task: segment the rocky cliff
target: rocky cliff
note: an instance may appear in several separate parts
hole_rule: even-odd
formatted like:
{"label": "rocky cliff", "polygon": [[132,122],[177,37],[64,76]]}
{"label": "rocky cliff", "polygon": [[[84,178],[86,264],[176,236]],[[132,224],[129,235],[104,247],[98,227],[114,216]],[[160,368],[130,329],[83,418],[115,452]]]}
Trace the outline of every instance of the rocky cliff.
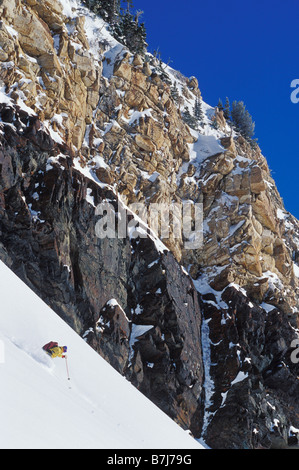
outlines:
{"label": "rocky cliff", "polygon": [[[204,117],[195,132],[183,118],[182,109],[192,109],[201,94],[196,77],[187,78],[150,55],[133,55],[110,36],[107,25],[74,0],[61,3],[57,0],[0,0],[0,256],[10,267],[113,366],[182,426],[213,448],[267,448],[297,444],[299,423],[297,365],[292,356],[298,325],[299,247],[299,222],[285,210],[263,154],[229,127],[220,111],[202,102]],[[129,220],[135,219],[134,207],[162,204],[164,208],[191,202],[201,205],[203,241],[200,247],[187,250],[184,234],[171,233],[162,240],[145,221],[139,223],[139,236],[100,238],[96,229],[99,220],[98,205],[109,201],[119,222],[125,209]]]}

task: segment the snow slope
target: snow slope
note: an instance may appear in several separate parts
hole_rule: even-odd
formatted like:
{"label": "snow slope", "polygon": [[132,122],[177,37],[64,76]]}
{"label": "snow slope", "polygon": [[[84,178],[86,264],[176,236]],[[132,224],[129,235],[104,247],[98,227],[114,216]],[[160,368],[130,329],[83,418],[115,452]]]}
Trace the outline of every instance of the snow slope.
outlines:
{"label": "snow slope", "polygon": [[[1,308],[0,321],[0,375],[1,379],[0,396],[0,448],[5,449],[55,449],[94,449],[201,449],[200,444],[169,418],[120,375],[91,348],[11,271],[0,261]],[[44,353],[41,348],[45,343],[52,340],[58,341],[60,345],[67,345],[70,381],[67,380],[66,361],[60,358],[53,360]]]}

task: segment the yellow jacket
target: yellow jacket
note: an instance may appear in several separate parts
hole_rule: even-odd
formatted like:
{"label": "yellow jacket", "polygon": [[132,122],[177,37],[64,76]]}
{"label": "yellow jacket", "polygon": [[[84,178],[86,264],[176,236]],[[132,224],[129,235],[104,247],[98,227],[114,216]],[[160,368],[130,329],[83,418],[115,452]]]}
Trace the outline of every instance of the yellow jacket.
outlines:
{"label": "yellow jacket", "polygon": [[61,357],[65,357],[64,354],[64,352],[63,347],[60,347],[58,346],[50,349],[51,355],[52,358]]}

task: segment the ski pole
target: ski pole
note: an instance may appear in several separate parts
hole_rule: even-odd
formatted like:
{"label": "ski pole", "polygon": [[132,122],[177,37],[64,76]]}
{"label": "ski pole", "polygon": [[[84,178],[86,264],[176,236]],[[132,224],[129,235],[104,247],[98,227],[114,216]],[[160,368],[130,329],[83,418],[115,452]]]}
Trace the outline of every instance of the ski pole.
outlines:
{"label": "ski pole", "polygon": [[67,356],[65,356],[66,363],[67,377],[69,381],[70,379],[69,372],[67,360]]}

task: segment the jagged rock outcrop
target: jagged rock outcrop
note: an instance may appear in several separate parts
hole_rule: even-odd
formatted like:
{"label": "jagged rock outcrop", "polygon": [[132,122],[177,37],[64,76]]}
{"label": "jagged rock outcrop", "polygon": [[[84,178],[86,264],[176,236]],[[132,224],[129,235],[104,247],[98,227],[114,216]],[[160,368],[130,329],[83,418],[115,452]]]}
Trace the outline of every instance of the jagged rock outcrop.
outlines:
{"label": "jagged rock outcrop", "polygon": [[[252,305],[244,291],[239,291],[234,287],[227,287],[220,298],[229,306],[227,310],[217,308],[215,298],[210,294],[203,296],[205,318],[209,323],[209,333],[211,341],[209,374],[213,379],[213,387],[209,391],[206,441],[214,448],[239,448],[243,449],[275,447],[280,439],[281,448],[295,442],[290,431],[298,413],[298,405],[296,397],[298,393],[298,366],[291,361],[292,350],[291,346],[294,335],[294,331],[289,322],[287,316],[273,307]],[[234,433],[230,432],[233,426]]]}
{"label": "jagged rock outcrop", "polygon": [[[10,267],[113,366],[182,426],[203,437],[211,447],[237,448],[274,447],[294,443],[299,432],[297,393],[297,365],[291,361],[292,341],[297,337],[299,302],[299,223],[284,207],[259,146],[253,147],[227,124],[222,112],[202,102],[204,116],[196,131],[188,126],[182,112],[187,107],[190,111],[201,96],[197,79],[184,77],[149,54],[133,55],[111,37],[104,22],[74,1],[0,0],[0,257]],[[104,201],[110,201],[118,215],[118,205],[141,203],[147,207],[154,203],[168,206],[190,202],[202,205],[203,244],[193,249],[186,249],[186,235],[172,231],[161,243],[146,224],[143,228],[148,238],[99,238],[96,232],[97,206]]]}

